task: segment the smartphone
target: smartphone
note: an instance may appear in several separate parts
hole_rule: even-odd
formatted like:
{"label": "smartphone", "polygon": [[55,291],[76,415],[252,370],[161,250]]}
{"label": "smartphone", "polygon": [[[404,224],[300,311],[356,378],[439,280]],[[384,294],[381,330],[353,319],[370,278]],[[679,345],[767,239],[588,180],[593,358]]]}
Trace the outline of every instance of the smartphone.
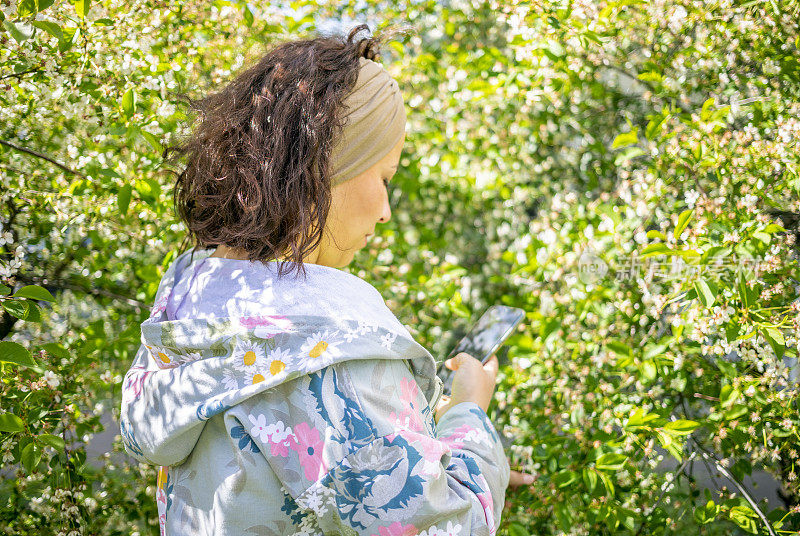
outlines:
{"label": "smartphone", "polygon": [[[484,363],[490,358],[510,335],[517,326],[525,317],[525,313],[523,309],[501,305],[490,306],[486,311],[446,357],[445,361],[461,352],[465,352]],[[442,360],[437,369],[437,374],[443,381],[443,394],[450,396],[451,387],[455,372],[447,368]]]}

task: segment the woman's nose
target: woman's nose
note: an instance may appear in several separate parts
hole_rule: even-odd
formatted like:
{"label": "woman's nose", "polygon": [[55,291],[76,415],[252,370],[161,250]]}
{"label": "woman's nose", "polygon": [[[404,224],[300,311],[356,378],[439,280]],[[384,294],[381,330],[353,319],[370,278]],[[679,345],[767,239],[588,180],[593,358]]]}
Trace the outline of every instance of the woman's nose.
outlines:
{"label": "woman's nose", "polygon": [[388,195],[387,195],[384,202],[383,207],[379,221],[382,223],[389,221],[391,217],[391,210],[388,199]]}

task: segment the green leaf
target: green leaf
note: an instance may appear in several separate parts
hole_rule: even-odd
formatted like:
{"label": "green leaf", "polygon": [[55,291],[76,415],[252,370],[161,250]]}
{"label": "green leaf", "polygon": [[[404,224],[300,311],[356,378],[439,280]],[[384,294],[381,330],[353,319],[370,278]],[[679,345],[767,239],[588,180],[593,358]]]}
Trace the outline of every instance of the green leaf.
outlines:
{"label": "green leaf", "polygon": [[756,302],[756,295],[754,291],[747,285],[743,274],[740,273],[738,282],[737,286],[742,306],[746,309],[755,304]]}
{"label": "green leaf", "polygon": [[641,254],[642,257],[648,257],[658,255],[667,255],[673,252],[666,244],[662,243],[655,243],[647,245],[642,251]]}
{"label": "green leaf", "polygon": [[625,426],[627,428],[638,428],[652,423],[660,419],[659,415],[652,413],[645,413],[645,410],[641,408],[637,408],[630,416]]}
{"label": "green leaf", "polygon": [[0,416],[0,432],[7,432],[14,433],[23,431],[25,429],[23,420],[19,417],[13,414],[9,413],[2,413]]}
{"label": "green leaf", "polygon": [[663,76],[657,72],[650,71],[646,72],[638,73],[637,78],[644,81],[653,82],[660,82],[663,80]]}
{"label": "green leaf", "polygon": [[669,452],[679,463],[682,459],[682,440],[678,439],[680,436],[667,433],[662,430],[657,430],[657,436],[663,448]]}
{"label": "green leaf", "polygon": [[147,178],[145,179],[137,179],[134,184],[134,188],[144,200],[157,201],[161,192],[160,184],[153,179]]}
{"label": "green leaf", "polygon": [[122,178],[121,175],[112,169],[107,168],[103,168],[98,171],[98,174],[104,176],[104,177],[115,178]]}
{"label": "green leaf", "polygon": [[71,357],[71,353],[62,346],[56,343],[46,343],[40,346],[48,353],[60,358],[67,358],[67,359]]}
{"label": "green leaf", "polygon": [[617,507],[616,518],[623,527],[627,528],[632,534],[635,528],[636,520],[639,516],[633,511],[629,509],[622,507]]}
{"label": "green leaf", "polygon": [[37,437],[36,439],[40,442],[57,450],[63,450],[65,446],[65,441],[60,437],[55,435],[49,434],[44,434]]}
{"label": "green leaf", "polygon": [[668,346],[665,342],[660,344],[649,345],[643,355],[644,359],[652,359],[663,355]]}
{"label": "green leaf", "polygon": [[715,301],[716,293],[703,278],[698,278],[694,284],[694,288],[697,294],[698,298],[705,307],[710,307]]}
{"label": "green leaf", "polygon": [[678,222],[674,231],[673,235],[677,240],[688,224],[693,214],[693,209],[686,209],[679,215]]}
{"label": "green leaf", "polygon": [[724,259],[728,257],[731,253],[731,249],[720,246],[712,246],[702,254],[700,261],[705,264],[709,259],[719,256]]}
{"label": "green leaf", "polygon": [[522,525],[518,523],[511,523],[508,528],[508,536],[530,536],[530,534],[526,528]]}
{"label": "green leaf", "polygon": [[24,286],[14,293],[12,297],[21,298],[27,298],[31,299],[51,302],[55,302],[56,300],[48,290],[38,285],[27,285]]}
{"label": "green leaf", "polygon": [[764,327],[764,332],[769,339],[780,345],[785,345],[785,340],[783,335],[781,331],[774,327]]}
{"label": "green leaf", "polygon": [[123,216],[127,215],[128,210],[131,199],[132,192],[133,188],[130,184],[125,184],[119,191],[117,197],[117,203],[119,211]]}
{"label": "green leaf", "polygon": [[245,22],[248,27],[252,26],[254,22],[254,15],[251,9],[249,4],[245,2],[243,6],[243,17]]}
{"label": "green leaf", "polygon": [[770,234],[774,234],[778,232],[785,232],[788,230],[783,227],[774,223],[771,223],[766,226],[763,230],[765,232]]}
{"label": "green leaf", "polygon": [[133,89],[129,88],[123,95],[121,101],[121,105],[124,115],[129,119],[133,116],[135,112],[136,102],[136,95]]}
{"label": "green leaf", "polygon": [[588,40],[590,40],[598,44],[603,44],[602,38],[595,32],[590,30],[584,30],[582,37],[584,37]]}
{"label": "green leaf", "polygon": [[730,385],[725,385],[721,388],[719,397],[721,406],[726,409],[730,407],[737,402],[741,395],[740,390],[734,388]]}
{"label": "green leaf", "polygon": [[156,136],[151,133],[142,130],[140,131],[142,136],[148,143],[153,149],[162,154],[163,148],[160,142]]}
{"label": "green leaf", "polygon": [[670,254],[679,256],[685,259],[692,258],[700,258],[700,253],[693,249],[685,249],[683,250],[673,250]]}
{"label": "green leaf", "polygon": [[59,41],[58,47],[60,52],[64,52],[68,51],[77,40],[80,34],[80,29],[76,27],[74,28],[68,27],[64,27],[61,29],[62,33],[62,37]]}
{"label": "green leaf", "polygon": [[24,18],[42,11],[53,4],[55,0],[21,0],[18,4],[18,17]]}
{"label": "green leaf", "polygon": [[90,0],[77,0],[75,3],[75,9],[78,16],[82,19],[84,19],[88,13],[90,8]]}
{"label": "green leaf", "polygon": [[661,129],[662,125],[668,118],[670,114],[654,116],[648,123],[645,129],[645,137],[649,140],[653,140]]}
{"label": "green leaf", "polygon": [[6,29],[19,44],[32,37],[33,33],[33,28],[31,25],[24,23],[13,23],[4,19],[3,25]]}
{"label": "green leaf", "polygon": [[690,434],[701,425],[698,422],[690,420],[679,419],[677,420],[668,422],[663,428],[670,433],[674,435],[682,436]]}
{"label": "green leaf", "polygon": [[720,358],[717,358],[716,361],[717,366],[725,377],[732,379],[737,376],[737,372],[734,365]]}
{"label": "green leaf", "polygon": [[782,358],[785,353],[786,346],[784,337],[782,333],[779,329],[769,326],[771,327],[763,327],[761,331],[764,337],[770,345],[778,358]]}
{"label": "green leaf", "polygon": [[10,294],[11,290],[11,288],[3,284],[0,284],[0,296],[6,296]]}
{"label": "green leaf", "polygon": [[660,239],[666,241],[667,239],[666,235],[662,232],[658,230],[649,230],[646,234],[647,238],[654,239]]}
{"label": "green leaf", "polygon": [[713,97],[706,100],[702,106],[700,116],[700,121],[707,121],[711,116],[712,111],[711,108],[714,104],[714,99]]}
{"label": "green leaf", "polygon": [[730,343],[736,340],[740,331],[740,326],[737,322],[733,321],[729,321],[729,322],[725,324],[725,328],[726,338],[727,342]]}
{"label": "green leaf", "polygon": [[617,471],[621,469],[628,458],[627,456],[620,453],[613,452],[609,453],[606,453],[596,460],[596,467],[598,470],[613,471]]}
{"label": "green leaf", "polygon": [[719,513],[720,507],[711,500],[709,500],[706,505],[696,508],[694,512],[694,518],[701,525],[709,523],[715,520],[718,513]]}
{"label": "green leaf", "polygon": [[49,34],[59,40],[63,39],[63,34],[61,28],[56,24],[52,22],[46,21],[32,21],[32,25],[47,32]]}
{"label": "green leaf", "polygon": [[614,165],[618,166],[632,159],[641,155],[645,154],[644,150],[639,147],[629,147],[620,152],[615,159]]}
{"label": "green leaf", "polygon": [[732,420],[737,419],[748,413],[748,407],[742,404],[735,404],[723,414],[726,420]]}
{"label": "green leaf", "polygon": [[39,307],[33,302],[22,299],[7,299],[2,302],[2,307],[11,315],[22,320],[33,322],[37,322],[41,321],[41,316],[39,312]]}
{"label": "green leaf", "polygon": [[612,145],[612,149],[614,149],[631,145],[634,145],[638,143],[638,127],[634,127],[631,131],[623,133],[617,135],[613,141]]}
{"label": "green leaf", "polygon": [[30,352],[20,344],[12,341],[0,341],[0,362],[10,363],[22,366],[31,367],[38,367],[38,364],[34,360]]}
{"label": "green leaf", "polygon": [[591,492],[595,489],[598,483],[598,477],[596,472],[590,468],[584,466],[582,473],[584,483],[588,491]]}
{"label": "green leaf", "polygon": [[758,526],[756,522],[757,514],[748,506],[739,505],[732,507],[729,513],[730,519],[745,531],[752,534],[758,534]]}
{"label": "green leaf", "polygon": [[579,478],[578,473],[574,471],[564,470],[555,475],[552,480],[559,488],[563,488],[568,486],[576,482]]}
{"label": "green leaf", "polygon": [[17,13],[18,17],[23,18],[27,17],[33,14],[37,13],[37,0],[19,0],[17,7]]}
{"label": "green leaf", "polygon": [[569,506],[561,502],[557,502],[554,507],[554,512],[560,528],[562,532],[567,533],[571,532],[572,520],[572,516],[571,511]]}
{"label": "green leaf", "polygon": [[28,473],[31,474],[35,471],[41,459],[42,451],[35,443],[30,443],[22,449],[21,458],[22,463]]}
{"label": "green leaf", "polygon": [[598,475],[603,484],[606,491],[607,495],[613,496],[614,492],[614,485],[612,480],[607,474],[603,473],[598,473]]}
{"label": "green leaf", "polygon": [[627,357],[631,356],[633,352],[631,348],[627,345],[619,341],[615,340],[611,340],[606,343],[606,347],[613,352],[623,357]]}
{"label": "green leaf", "polygon": [[769,245],[773,237],[768,233],[761,231],[757,231],[752,234],[753,238],[757,239],[765,245]]}
{"label": "green leaf", "polygon": [[649,381],[653,381],[657,376],[657,368],[655,362],[652,360],[647,360],[641,363],[641,369],[643,377]]}

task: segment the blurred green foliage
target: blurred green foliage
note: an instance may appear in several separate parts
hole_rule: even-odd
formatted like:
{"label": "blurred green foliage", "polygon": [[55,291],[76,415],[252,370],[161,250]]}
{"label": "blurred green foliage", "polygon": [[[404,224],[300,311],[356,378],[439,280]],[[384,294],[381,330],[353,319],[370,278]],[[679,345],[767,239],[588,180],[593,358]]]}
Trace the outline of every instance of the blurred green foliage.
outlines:
{"label": "blurred green foliage", "polygon": [[[368,22],[374,28],[406,24],[410,32],[385,46],[383,62],[402,84],[408,111],[408,137],[392,194],[393,216],[349,269],[375,286],[419,342],[441,357],[475,316],[495,302],[525,308],[529,317],[509,342],[509,363],[501,371],[496,403],[489,409],[498,426],[520,438],[510,455],[539,478],[532,487],[508,493],[500,533],[541,535],[792,534],[800,528],[797,344],[800,335],[797,232],[799,216],[800,6],[796,1],[708,1],[379,2],[372,0],[349,4],[297,0],[290,3],[196,2],[22,0],[0,6],[0,316],[0,454],[3,458],[0,527],[3,534],[156,534],[155,471],[124,456],[119,438],[98,463],[87,460],[87,446],[109,411],[117,418],[121,380],[139,344],[139,324],[147,315],[160,279],[184,233],[171,208],[172,176],[161,167],[160,151],[187,126],[186,111],[170,91],[200,95],[228,81],[271,43]],[[781,486],[785,505],[756,503],[739,483],[756,469],[767,469]],[[700,463],[723,473],[724,490],[704,490],[690,469]],[[674,458],[674,470],[663,470],[664,457]]]}

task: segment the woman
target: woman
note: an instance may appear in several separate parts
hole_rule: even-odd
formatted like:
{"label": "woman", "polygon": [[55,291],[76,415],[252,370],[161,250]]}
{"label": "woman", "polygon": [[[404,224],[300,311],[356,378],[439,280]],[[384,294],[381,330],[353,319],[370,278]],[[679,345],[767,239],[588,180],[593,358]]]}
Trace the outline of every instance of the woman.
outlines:
{"label": "woman", "polygon": [[[397,168],[405,136],[405,113],[398,85],[376,61],[378,42],[372,38],[355,39],[360,26],[345,39],[332,37],[290,42],[276,47],[222,91],[197,103],[203,121],[179,152],[189,157],[175,189],[176,208],[198,246],[178,256],[163,276],[150,318],[142,323],[142,344],[124,382],[120,429],[128,452],[142,462],[158,465],[157,500],[162,534],[357,534],[372,535],[495,534],[511,473],[497,434],[485,413],[493,392],[498,363],[495,356],[486,366],[467,354],[459,354],[447,365],[457,371],[451,400],[442,401],[434,360],[387,308],[376,288],[341,269],[391,215],[385,187]],[[281,273],[287,262],[304,274],[303,280]],[[521,483],[523,475],[514,472],[512,484]]]}

